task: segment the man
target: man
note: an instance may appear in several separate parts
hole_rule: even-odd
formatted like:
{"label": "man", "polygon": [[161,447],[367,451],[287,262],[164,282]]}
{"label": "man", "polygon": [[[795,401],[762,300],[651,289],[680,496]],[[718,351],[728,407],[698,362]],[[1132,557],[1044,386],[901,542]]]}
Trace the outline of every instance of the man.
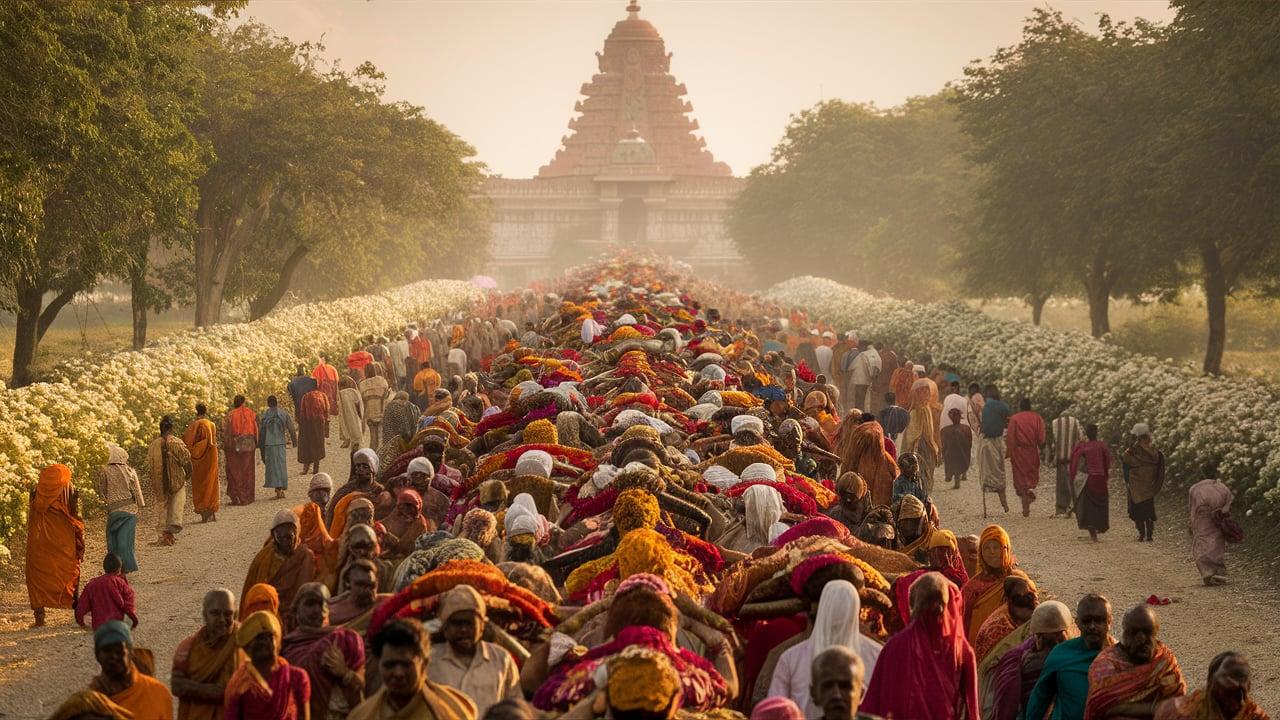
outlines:
{"label": "man", "polygon": [[1098,542],[1098,534],[1109,530],[1109,472],[1112,462],[1111,452],[1105,442],[1098,440],[1098,425],[1092,423],[1086,427],[1086,440],[1077,444],[1073,450],[1068,470],[1074,487],[1074,479],[1082,461],[1087,474],[1085,482],[1079,491],[1074,494],[1078,528],[1088,531],[1092,540]]}
{"label": "man", "polygon": [[179,699],[177,720],[222,720],[224,694],[229,680],[245,656],[233,638],[238,626],[235,622],[235,595],[228,589],[214,589],[205,594],[202,605],[203,625],[197,632],[181,641],[174,652],[170,685],[174,696]]}
{"label": "man", "polygon": [[301,406],[302,398],[309,392],[318,389],[319,385],[315,379],[308,376],[303,365],[299,364],[296,368],[295,376],[291,379],[287,385],[287,391],[293,403],[295,413]]}
{"label": "man", "polygon": [[[328,397],[320,390],[314,390],[304,395],[298,414],[299,435],[298,446],[298,460],[302,465],[302,474],[319,473],[319,463],[326,455],[326,442],[329,432],[330,407]],[[276,488],[277,498],[283,498],[287,486]]]}
{"label": "man", "polygon": [[849,377],[849,391],[851,396],[848,401],[850,407],[869,410],[867,392],[879,373],[880,358],[873,348],[865,340],[859,343],[859,351],[852,364]]}
{"label": "man", "polygon": [[1020,411],[1009,418],[1007,429],[1007,453],[1010,459],[1015,490],[1021,501],[1024,517],[1029,517],[1031,504],[1036,498],[1034,490],[1038,486],[1040,463],[1040,451],[1046,442],[1044,421],[1038,414],[1032,411],[1030,399],[1023,397],[1019,404]]}
{"label": "man", "polygon": [[877,420],[884,429],[884,433],[896,443],[909,424],[911,414],[905,409],[897,404],[897,397],[895,393],[889,392],[884,395],[885,405],[876,416]]}
{"label": "man", "polygon": [[[431,400],[443,381],[440,375],[430,364],[424,364],[414,377],[412,383],[412,388],[414,392],[414,403],[423,409]],[[377,438],[371,438],[372,442]]]}
{"label": "man", "polygon": [[1006,451],[1004,435],[1011,413],[1007,404],[1000,400],[999,391],[993,384],[987,387],[986,398],[982,409],[981,422],[982,438],[980,442],[978,458],[980,479],[983,493],[996,493],[1004,511],[1008,512],[1009,508],[1006,495],[1005,463]]}
{"label": "man", "polygon": [[343,579],[346,591],[335,596],[329,602],[329,617],[332,625],[345,627],[362,634],[366,633],[374,611],[381,602],[389,598],[391,594],[380,594],[376,592],[379,585],[379,566],[369,559],[360,558],[350,562],[345,569]]}
{"label": "man", "polygon": [[335,539],[329,534],[324,518],[324,512],[333,488],[332,478],[326,473],[318,473],[311,478],[308,489],[308,501],[292,509],[299,517],[299,535],[300,543],[311,551],[316,559],[318,578],[323,576],[330,570],[325,563]]}
{"label": "man", "polygon": [[309,716],[311,689],[307,673],[290,665],[287,660],[279,656],[279,648],[282,640],[280,620],[271,612],[264,610],[250,614],[237,629],[235,636],[238,645],[248,657],[239,664],[228,683],[224,698],[224,720],[306,720]]}
{"label": "man", "polygon": [[255,452],[258,446],[259,427],[257,414],[245,404],[245,395],[236,395],[233,399],[233,407],[223,419],[223,437],[226,459],[227,493],[233,505],[246,505],[254,502],[256,477]]}
{"label": "man", "polygon": [[836,482],[837,503],[825,511],[825,515],[845,525],[852,534],[860,526],[872,507],[870,495],[866,482],[858,472],[848,471],[841,474]]}
{"label": "man", "polygon": [[822,720],[849,720],[872,717],[858,712],[864,689],[864,664],[859,656],[844,646],[837,645],[826,649],[814,656],[811,662],[811,681],[809,692],[814,705],[822,710]]}
{"label": "man", "polygon": [[1071,621],[1070,611],[1062,602],[1048,601],[1036,607],[1029,622],[1029,637],[1000,658],[993,669],[994,678],[990,705],[984,702],[984,718],[988,709],[992,711],[996,720],[1013,720],[1017,719],[1041,673],[1045,660],[1054,647],[1066,640]]}
{"label": "man", "polygon": [[1072,455],[1076,445],[1082,441],[1083,435],[1080,423],[1067,409],[1063,411],[1060,416],[1051,422],[1051,431],[1054,442],[1054,456],[1056,475],[1055,512],[1053,517],[1069,517],[1075,510],[1075,491],[1074,476],[1070,471]]}
{"label": "man", "polygon": [[881,651],[862,706],[865,711],[889,717],[917,720],[950,720],[964,713],[967,718],[978,718],[976,663],[973,651],[965,637],[960,591],[940,573],[929,572],[920,576],[909,588],[911,621],[906,628],[890,637]]}
{"label": "man", "polygon": [[816,366],[814,369],[818,374],[825,375],[829,377],[833,376],[832,369],[834,334],[829,331],[822,332],[822,334],[815,347]]}
{"label": "man", "polygon": [[1085,706],[1085,716],[1091,718],[1119,717],[1136,718],[1151,718],[1161,701],[1186,694],[1186,687],[1178,662],[1172,651],[1158,639],[1159,623],[1154,611],[1150,606],[1143,604],[1132,608],[1123,616],[1121,640],[1114,645],[1101,651],[1090,667],[1088,675],[1089,690]]}
{"label": "man", "polygon": [[53,464],[41,471],[37,487],[30,493],[27,532],[26,565],[26,583],[34,620],[33,628],[45,626],[46,608],[73,608],[78,590],[81,563],[84,551],[84,524],[78,513],[78,495],[71,485],[71,469],[65,465]]}
{"label": "man", "polygon": [[1054,709],[1050,720],[1078,720],[1084,717],[1086,699],[1090,689],[1089,674],[1091,665],[1101,651],[1113,642],[1109,633],[1112,617],[1109,602],[1100,595],[1088,594],[1079,601],[1076,611],[1076,624],[1081,633],[1080,637],[1065,641],[1054,647],[1047,657],[1038,679],[1027,702],[1024,718],[1044,718],[1051,705]]}
{"label": "man", "polygon": [[428,679],[429,651],[427,631],[416,620],[396,619],[384,624],[373,637],[371,647],[384,686],[352,711],[347,720],[474,720],[477,716],[475,705],[466,695],[452,688],[434,683]]}
{"label": "man", "polygon": [[204,523],[215,520],[220,503],[220,492],[218,474],[217,428],[207,416],[207,407],[202,403],[195,406],[196,417],[186,429],[183,439],[190,453],[192,470],[191,475],[192,499],[194,508]]}
{"label": "man", "polygon": [[1167,700],[1161,703],[1155,714],[1156,720],[1197,720],[1201,718],[1221,718],[1235,720],[1268,720],[1269,715],[1248,696],[1251,690],[1251,669],[1245,656],[1235,651],[1226,651],[1214,657],[1209,665],[1207,686],[1188,695]]}
{"label": "man", "polygon": [[328,613],[329,591],[322,583],[310,582],[300,587],[295,596],[293,606],[294,629],[283,637],[279,654],[294,667],[304,670],[309,678],[311,691],[310,706],[311,718],[345,718],[351,709],[363,702],[365,653],[362,638],[350,629],[330,626]]}
{"label": "man", "polygon": [[90,681],[89,690],[102,694],[120,708],[131,713],[133,718],[153,720],[173,720],[172,696],[167,688],[154,678],[139,671],[134,663],[133,641],[130,629],[120,620],[112,620],[94,630],[94,655],[101,672]]}
{"label": "man", "polygon": [[95,630],[107,622],[128,618],[131,622],[131,627],[136,628],[138,624],[136,612],[134,591],[121,572],[121,560],[109,552],[104,558],[102,565],[104,574],[90,581],[76,603],[75,618],[78,625],[85,627],[84,619],[86,615],[92,615],[92,628]]}
{"label": "man", "polygon": [[272,395],[267,398],[267,407],[258,417],[257,422],[259,430],[258,445],[264,465],[264,487],[276,489],[276,498],[284,497],[284,489],[288,487],[288,476],[286,451],[287,443],[298,444],[298,432],[292,418],[279,407],[276,397]]}
{"label": "man", "polygon": [[901,500],[903,496],[910,494],[916,497],[923,503],[927,504],[930,500],[920,476],[920,464],[918,454],[911,452],[906,452],[898,460],[898,465],[901,475],[893,481],[892,502],[896,503]]}
{"label": "man", "polygon": [[1225,554],[1227,540],[1217,521],[1218,515],[1229,513],[1234,494],[1218,477],[1218,464],[1216,460],[1208,463],[1201,469],[1203,479],[1190,487],[1188,494],[1190,514],[1189,532],[1192,537],[1192,551],[1196,566],[1206,586],[1225,584]]}
{"label": "man", "polygon": [[973,644],[975,655],[981,662],[999,642],[1029,621],[1038,603],[1037,589],[1034,583],[1019,570],[1015,570],[1013,574],[1005,577],[1002,586],[1003,604],[986,618],[975,636]]}
{"label": "man", "polygon": [[135,509],[145,508],[145,501],[137,472],[130,466],[127,452],[113,443],[107,443],[108,463],[99,470],[96,479],[96,488],[107,512],[106,527],[106,551],[119,557],[122,563],[122,571],[125,575],[138,569],[135,552],[136,527],[138,518]]}
{"label": "man", "polygon": [[349,495],[355,493],[370,497],[376,497],[384,488],[374,480],[379,464],[377,453],[369,448],[363,448],[352,455],[349,480],[334,492],[326,509],[326,524],[336,535],[345,527],[345,519],[341,526],[335,521],[338,516],[337,511],[343,500]]}
{"label": "man", "polygon": [[[952,483],[953,489],[959,489],[961,481],[967,479],[967,471],[971,462],[973,434],[971,428],[963,422],[963,409],[952,407],[948,412],[950,423],[944,426],[940,433],[942,457],[944,469],[944,483]],[[959,396],[951,394],[948,399]]]}
{"label": "man", "polygon": [[[953,424],[961,424],[970,430],[965,412],[968,407],[968,399],[961,391],[960,381],[951,381],[949,385],[950,391],[943,399],[940,425],[943,430]],[[951,412],[954,409],[959,410],[961,415],[960,420],[953,420]]]}
{"label": "man", "polygon": [[298,535],[299,523],[297,515],[290,510],[284,509],[276,514],[272,524],[270,537],[252,561],[243,587],[242,598],[246,596],[250,588],[259,583],[266,583],[276,588],[279,601],[281,620],[289,627],[294,597],[300,587],[313,579],[315,571],[315,560],[311,551],[300,544]]}
{"label": "man", "polygon": [[471,585],[458,585],[441,596],[438,617],[443,624],[444,643],[433,644],[431,648],[432,661],[428,670],[431,681],[459,690],[474,701],[479,715],[483,715],[490,705],[503,700],[521,697],[519,686],[519,672],[511,656],[505,649],[481,639],[486,621],[486,607],[483,599]]}
{"label": "man", "polygon": [[324,393],[328,399],[331,414],[337,414],[337,398],[339,374],[336,368],[328,363],[328,355],[322,353],[319,357],[319,361],[310,375],[317,383],[317,389]]}
{"label": "man", "polygon": [[388,350],[393,373],[394,387],[398,390],[407,389],[407,381],[409,377],[406,373],[405,361],[409,358],[409,350],[410,330],[406,329],[398,339],[389,345]]}
{"label": "man", "polygon": [[358,388],[362,402],[361,414],[367,426],[371,440],[381,437],[380,425],[382,421],[384,406],[390,395],[390,386],[388,382],[376,368],[371,368],[370,374],[358,384]]}
{"label": "man", "polygon": [[1165,455],[1154,446],[1151,430],[1146,423],[1138,423],[1133,428],[1131,434],[1134,440],[1122,457],[1126,472],[1129,500],[1129,514],[1139,533],[1139,541],[1152,542],[1156,518],[1155,499],[1163,485],[1165,477]]}
{"label": "man", "polygon": [[160,435],[149,445],[148,464],[150,476],[156,496],[162,499],[159,514],[159,545],[170,546],[176,543],[176,536],[182,528],[186,481],[191,467],[191,457],[186,445],[178,438],[172,435],[173,419],[167,415],[160,420]]}

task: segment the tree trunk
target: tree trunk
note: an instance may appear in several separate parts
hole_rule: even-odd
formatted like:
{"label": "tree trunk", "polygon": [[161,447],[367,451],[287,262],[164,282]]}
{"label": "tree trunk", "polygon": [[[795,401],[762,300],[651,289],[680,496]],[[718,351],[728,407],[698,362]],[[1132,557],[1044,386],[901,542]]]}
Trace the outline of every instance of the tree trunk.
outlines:
{"label": "tree trunk", "polygon": [[141,350],[145,345],[147,332],[148,290],[146,279],[146,263],[144,259],[133,268],[130,275],[132,322],[132,346],[134,350]]}
{"label": "tree trunk", "polygon": [[32,383],[31,369],[38,347],[40,334],[38,329],[44,289],[19,282],[16,290],[17,312],[11,377],[9,386],[13,388],[23,387]]}
{"label": "tree trunk", "polygon": [[58,314],[74,297],[79,292],[79,288],[64,290],[49,303],[40,314],[37,325],[37,341],[42,340],[54,320]]}
{"label": "tree trunk", "polygon": [[1089,313],[1091,328],[1092,337],[1101,337],[1110,332],[1109,313],[1110,284],[1099,278],[1090,278],[1084,283],[1089,307]]}
{"label": "tree trunk", "polygon": [[1041,296],[1033,295],[1029,300],[1030,306],[1031,304],[1033,324],[1040,327],[1042,321],[1043,311],[1049,297],[1048,295]]}
{"label": "tree trunk", "polygon": [[1208,335],[1203,366],[1204,374],[1221,375],[1223,355],[1225,349],[1228,282],[1224,270],[1220,251],[1213,242],[1204,242],[1201,248],[1202,270],[1208,322]]}
{"label": "tree trunk", "polygon": [[281,300],[291,284],[291,277],[308,253],[308,247],[300,245],[291,252],[285,261],[276,282],[269,291],[253,299],[250,303],[250,320],[257,320],[269,313]]}
{"label": "tree trunk", "polygon": [[220,193],[202,187],[200,204],[197,212],[198,228],[195,238],[195,327],[206,327],[220,322],[221,309],[230,273],[251,236],[267,217],[274,192],[274,184],[269,183],[258,189],[257,197],[237,201],[224,222],[219,222],[218,203],[222,201]]}

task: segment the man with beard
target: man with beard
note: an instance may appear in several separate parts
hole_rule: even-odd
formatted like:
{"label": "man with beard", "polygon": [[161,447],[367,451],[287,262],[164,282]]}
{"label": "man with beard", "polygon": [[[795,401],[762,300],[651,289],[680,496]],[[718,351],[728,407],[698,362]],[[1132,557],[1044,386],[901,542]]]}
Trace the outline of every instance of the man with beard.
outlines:
{"label": "man with beard", "polygon": [[[382,486],[374,480],[379,462],[378,455],[371,448],[363,448],[352,455],[349,480],[334,492],[326,512],[326,521],[333,535],[340,534],[345,526],[347,506],[351,501],[346,499],[349,495],[358,494],[372,498],[382,491]],[[336,522],[341,517],[343,522]]]}
{"label": "man with beard", "polygon": [[1071,621],[1070,611],[1063,603],[1056,601],[1046,601],[1035,608],[1029,623],[1029,637],[1000,658],[992,672],[994,679],[989,706],[984,701],[984,718],[986,709],[994,710],[996,720],[1016,720],[1025,704],[1040,675],[1048,655],[1054,647],[1066,640]]}
{"label": "man with beard", "polygon": [[846,526],[852,532],[856,532],[871,509],[871,500],[867,486],[859,472],[847,471],[840,475],[836,482],[837,503],[826,511],[826,515]]}
{"label": "man with beard", "polygon": [[235,597],[229,589],[214,589],[205,594],[202,608],[204,624],[197,632],[180,642],[174,654],[170,686],[178,701],[178,720],[220,720],[223,716],[223,702],[226,685],[242,659],[242,654],[233,636],[237,626],[235,622]]}
{"label": "man with beard", "polygon": [[1077,720],[1084,717],[1086,699],[1089,693],[1089,668],[1101,651],[1112,644],[1113,640],[1109,634],[1112,619],[1109,601],[1100,595],[1088,594],[1079,601],[1076,611],[1076,624],[1081,633],[1080,637],[1060,643],[1047,656],[1039,677],[1026,704],[1025,718],[1044,718],[1052,704],[1053,710],[1050,720]]}
{"label": "man with beard", "polygon": [[365,656],[361,636],[349,629],[330,626],[328,613],[329,591],[323,584],[311,582],[298,589],[292,608],[296,627],[282,638],[279,654],[293,666],[304,670],[309,678],[311,690],[310,701],[311,717],[320,720],[332,717],[345,717],[349,710],[363,701]]}
{"label": "man with beard", "polygon": [[290,510],[282,509],[273,519],[270,537],[252,561],[243,587],[242,598],[258,583],[267,583],[276,589],[279,601],[281,620],[285,626],[289,626],[294,597],[299,588],[313,579],[315,571],[315,560],[311,550],[301,544],[298,536],[299,522],[297,515]]}
{"label": "man with beard", "polygon": [[1091,718],[1114,716],[1134,718],[1152,718],[1161,701],[1186,694],[1186,687],[1178,662],[1172,651],[1158,639],[1159,622],[1153,609],[1143,603],[1128,610],[1122,619],[1122,636],[1118,643],[1101,651],[1090,667],[1088,675],[1089,690],[1085,706],[1085,716]]}

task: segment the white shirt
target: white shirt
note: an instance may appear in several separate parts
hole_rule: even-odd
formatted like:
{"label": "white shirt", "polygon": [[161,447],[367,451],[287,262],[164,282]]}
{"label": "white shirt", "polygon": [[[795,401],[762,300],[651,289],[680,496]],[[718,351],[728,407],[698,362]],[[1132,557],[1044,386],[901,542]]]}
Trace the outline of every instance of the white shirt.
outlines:
{"label": "white shirt", "polygon": [[392,362],[393,370],[397,378],[402,378],[405,374],[405,361],[409,354],[409,345],[407,340],[402,338],[390,344],[389,349],[389,354]]}
{"label": "white shirt", "polygon": [[[810,696],[812,655],[812,639],[810,638],[786,650],[778,660],[769,689],[768,696],[787,697],[794,701],[802,710],[805,718],[819,718],[823,716],[822,710],[814,705]],[[864,665],[864,687],[868,686],[874,671],[877,659],[883,647],[880,643],[863,636],[858,639],[858,654]]]}
{"label": "white shirt", "polygon": [[940,425],[940,429],[947,427],[953,424],[950,417],[950,409],[957,409],[961,411],[961,424],[970,428],[968,414],[968,398],[959,393],[953,393],[946,396],[943,403]]}
{"label": "white shirt", "polygon": [[832,347],[825,345],[820,345],[815,348],[815,354],[818,366],[818,372],[825,375],[829,378],[831,377],[831,366],[833,354]]}

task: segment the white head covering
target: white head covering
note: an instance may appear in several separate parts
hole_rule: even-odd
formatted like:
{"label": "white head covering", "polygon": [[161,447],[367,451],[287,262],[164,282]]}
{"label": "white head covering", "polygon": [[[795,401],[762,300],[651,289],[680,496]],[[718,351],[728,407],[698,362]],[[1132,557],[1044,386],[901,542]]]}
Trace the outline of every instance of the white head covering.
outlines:
{"label": "white head covering", "polygon": [[741,431],[746,430],[753,430],[758,434],[763,435],[764,431],[763,421],[759,418],[752,415],[741,414],[734,417],[731,422],[731,434],[735,435]]}
{"label": "white head covering", "polygon": [[777,480],[776,470],[770,465],[763,463],[752,463],[742,470],[741,478],[743,482],[747,481],[760,480],[772,482]]}
{"label": "white head covering", "polygon": [[320,472],[314,475],[309,483],[308,492],[321,489],[332,491],[334,484],[332,478],[328,473]]}
{"label": "white head covering", "polygon": [[430,479],[435,477],[435,470],[433,465],[430,460],[424,457],[418,457],[411,460],[408,465],[406,472],[410,474],[418,472],[424,473]]}
{"label": "white head covering", "polygon": [[920,373],[924,373],[926,370],[925,366],[918,364],[913,365],[913,372]]}
{"label": "white head covering", "polygon": [[740,483],[741,479],[734,472],[727,468],[719,465],[712,465],[703,471],[702,478],[709,484],[722,490],[727,490]]}
{"label": "white head covering", "polygon": [[788,530],[789,526],[781,522],[777,522],[770,526],[768,542],[772,545],[780,535]]}
{"label": "white head covering", "polygon": [[1066,605],[1058,601],[1050,600],[1040,603],[1034,610],[1030,620],[1030,632],[1034,634],[1064,631],[1070,631],[1073,625],[1071,611]]}
{"label": "white head covering", "polygon": [[637,321],[633,315],[629,313],[625,313],[617,319],[616,324],[620,326],[625,325],[634,325]]}
{"label": "white head covering", "polygon": [[504,528],[507,538],[523,534],[531,534],[538,535],[540,527],[538,516],[532,514],[522,506],[511,506],[504,516]]}
{"label": "white head covering", "polygon": [[515,389],[518,389],[520,397],[527,398],[535,393],[540,392],[544,389],[536,380],[526,380],[517,384]]}
{"label": "white head covering", "polygon": [[700,374],[702,378],[714,381],[722,381],[726,379],[727,374],[725,370],[718,365],[712,364],[703,368]]}
{"label": "white head covering", "polygon": [[378,456],[376,452],[370,448],[362,448],[354,453],[352,459],[353,467],[358,459],[362,460],[369,465],[375,475],[378,471]]}
{"label": "white head covering", "polygon": [[860,602],[856,588],[846,580],[832,580],[825,585],[820,596],[811,639],[811,647],[814,657],[830,647],[842,646],[858,654],[860,642],[859,622]]}
{"label": "white head covering", "polygon": [[514,471],[515,475],[538,475],[545,478],[550,478],[554,462],[550,454],[541,450],[529,450],[520,455],[515,465]]}
{"label": "white head covering", "polygon": [[693,406],[686,410],[685,414],[690,417],[700,420],[707,420],[721,408],[713,404],[707,403],[701,403]]}
{"label": "white head covering", "polygon": [[671,432],[673,429],[671,425],[657,418],[650,416],[639,410],[633,408],[629,408],[620,412],[613,422],[614,427],[618,427],[625,428],[640,424],[647,425],[656,429],[663,434]]}
{"label": "white head covering", "polygon": [[108,464],[128,464],[129,460],[127,452],[121,447],[114,443],[105,443],[108,450]]}
{"label": "white head covering", "polygon": [[612,484],[619,470],[614,466],[610,464],[601,464],[592,475],[591,484],[599,489],[603,489]]}
{"label": "white head covering", "polygon": [[601,326],[592,318],[585,318],[582,322],[580,335],[583,342],[589,344],[593,342],[595,338],[601,334]]}
{"label": "white head covering", "polygon": [[286,508],[277,512],[273,519],[271,526],[272,530],[284,524],[292,524],[295,528],[300,526],[298,516],[290,509]]}
{"label": "white head covering", "polygon": [[747,489],[743,496],[745,505],[745,515],[748,537],[763,544],[768,541],[769,529],[774,523],[779,521],[783,512],[783,503],[781,495],[775,488],[765,485],[754,485]]}
{"label": "white head covering", "polygon": [[723,401],[720,391],[710,390],[702,395],[698,400],[698,404],[710,404],[714,406],[718,409],[723,407]]}
{"label": "white head covering", "polygon": [[1134,425],[1130,434],[1136,437],[1141,437],[1151,435],[1151,431],[1149,425],[1146,423],[1141,422]]}

